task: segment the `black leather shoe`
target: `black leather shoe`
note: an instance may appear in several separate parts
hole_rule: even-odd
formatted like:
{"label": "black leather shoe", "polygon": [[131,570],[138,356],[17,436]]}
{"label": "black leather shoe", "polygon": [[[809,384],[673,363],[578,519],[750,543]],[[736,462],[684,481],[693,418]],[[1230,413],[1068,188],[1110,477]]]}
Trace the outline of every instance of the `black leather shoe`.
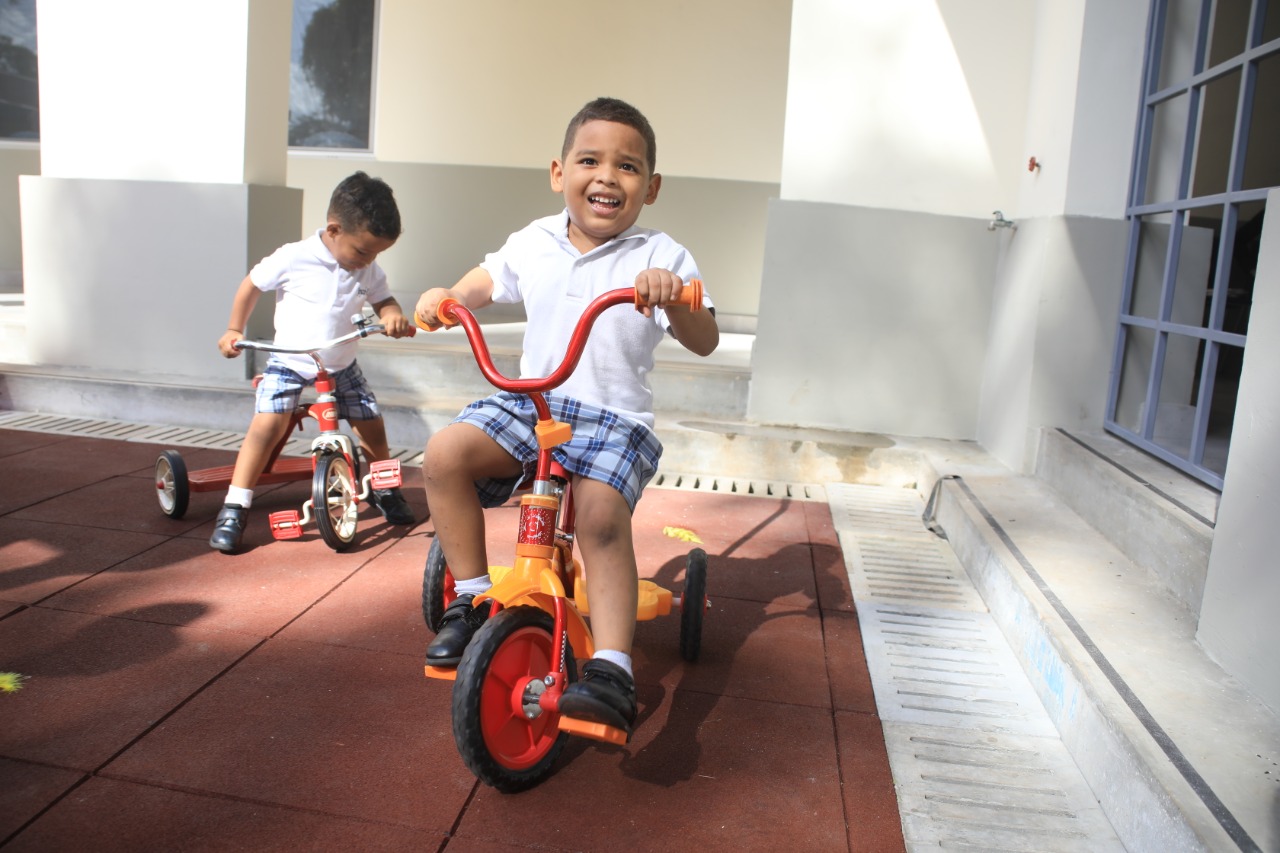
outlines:
{"label": "black leather shoe", "polygon": [[567,687],[560,701],[560,713],[568,717],[608,725],[623,730],[630,736],[637,712],[636,694],[633,677],[619,666],[603,659],[591,659],[584,664],[581,679]]}
{"label": "black leather shoe", "polygon": [[211,547],[224,553],[231,553],[238,549],[241,543],[247,520],[247,509],[237,504],[224,504],[217,517],[214,530],[209,541]]}
{"label": "black leather shoe", "polygon": [[380,511],[386,520],[393,525],[410,525],[415,523],[416,521],[407,501],[403,496],[399,488],[373,490],[368,501]]}
{"label": "black leather shoe", "polygon": [[479,608],[472,608],[473,595],[461,595],[446,608],[441,618],[440,627],[434,640],[429,644],[426,654],[426,663],[433,666],[450,667],[459,663],[468,644],[476,632],[487,619],[491,609],[489,603],[484,601]]}

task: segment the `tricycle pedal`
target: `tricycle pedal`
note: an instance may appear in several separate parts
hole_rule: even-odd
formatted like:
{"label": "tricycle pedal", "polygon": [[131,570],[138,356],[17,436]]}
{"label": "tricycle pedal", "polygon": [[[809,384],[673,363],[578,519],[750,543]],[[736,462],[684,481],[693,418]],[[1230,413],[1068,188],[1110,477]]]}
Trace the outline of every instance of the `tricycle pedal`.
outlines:
{"label": "tricycle pedal", "polygon": [[609,725],[562,716],[558,720],[559,730],[575,735],[586,737],[595,740],[618,745],[626,744],[629,740],[629,736],[626,731]]}
{"label": "tricycle pedal", "polygon": [[370,466],[371,488],[380,490],[398,487],[402,485],[401,463],[397,458],[372,462]]}
{"label": "tricycle pedal", "polygon": [[457,677],[457,671],[456,667],[441,667],[428,664],[423,667],[426,677],[444,680],[454,681]]}
{"label": "tricycle pedal", "polygon": [[284,510],[270,513],[269,520],[273,538],[280,540],[300,538],[302,534],[302,525],[298,510]]}

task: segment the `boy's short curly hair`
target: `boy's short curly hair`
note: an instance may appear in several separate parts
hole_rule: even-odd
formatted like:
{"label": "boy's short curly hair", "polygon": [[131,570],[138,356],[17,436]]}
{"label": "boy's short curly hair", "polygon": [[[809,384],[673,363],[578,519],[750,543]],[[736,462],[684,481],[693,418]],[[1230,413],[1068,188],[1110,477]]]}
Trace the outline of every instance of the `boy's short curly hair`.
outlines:
{"label": "boy's short curly hair", "polygon": [[337,221],[344,231],[355,232],[364,230],[379,238],[393,240],[398,239],[402,230],[400,214],[392,189],[387,183],[378,178],[371,177],[362,171],[358,171],[342,181],[332,193],[327,214],[329,218]]}
{"label": "boy's short curly hair", "polygon": [[656,172],[656,137],[649,122],[639,110],[627,103],[618,99],[606,97],[601,97],[588,102],[570,121],[567,128],[561,154],[561,160],[567,158],[579,128],[585,123],[598,120],[619,123],[635,129],[645,141],[647,148],[647,163],[650,175]]}

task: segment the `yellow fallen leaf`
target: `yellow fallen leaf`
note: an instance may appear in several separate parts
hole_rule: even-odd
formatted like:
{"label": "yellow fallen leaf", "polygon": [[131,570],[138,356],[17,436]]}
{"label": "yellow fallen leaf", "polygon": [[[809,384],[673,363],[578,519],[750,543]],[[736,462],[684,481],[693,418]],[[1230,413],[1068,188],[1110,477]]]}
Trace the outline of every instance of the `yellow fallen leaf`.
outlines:
{"label": "yellow fallen leaf", "polygon": [[0,672],[0,692],[9,693],[15,692],[22,687],[22,683],[26,677],[17,673],[9,672]]}
{"label": "yellow fallen leaf", "polygon": [[693,531],[683,528],[671,526],[665,526],[662,531],[665,536],[687,542],[696,543],[701,544],[701,539]]}

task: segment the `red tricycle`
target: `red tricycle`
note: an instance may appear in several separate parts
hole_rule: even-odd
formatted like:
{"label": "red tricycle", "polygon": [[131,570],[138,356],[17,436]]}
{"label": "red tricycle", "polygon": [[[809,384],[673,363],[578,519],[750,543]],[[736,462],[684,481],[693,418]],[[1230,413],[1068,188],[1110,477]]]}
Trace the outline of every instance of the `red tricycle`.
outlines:
{"label": "red tricycle", "polygon": [[[455,300],[443,299],[436,311],[444,325],[463,325],[482,374],[498,389],[529,395],[537,413],[538,461],[530,491],[522,495],[514,565],[489,567],[493,588],[473,600],[476,605],[491,600],[490,616],[473,637],[456,669],[426,666],[427,677],[452,680],[452,726],[456,745],[466,765],[480,780],[503,792],[522,791],[545,779],[570,733],[618,745],[627,741],[627,732],[610,726],[560,716],[560,699],[567,685],[576,680],[576,659],[590,659],[595,648],[585,617],[589,614],[584,570],[573,554],[575,516],[570,477],[552,458],[551,450],[571,437],[571,427],[555,421],[542,394],[563,383],[576,367],[595,319],[608,307],[639,301],[634,288],[623,288],[601,295],[589,305],[576,326],[561,366],[545,379],[509,379],[496,370],[475,315]],[[668,615],[676,607],[680,615],[680,652],[688,662],[698,659],[706,599],[706,553],[695,548],[686,559],[683,593],[680,597],[648,580],[639,580],[638,621]],[[437,538],[431,546],[424,573],[421,607],[429,630],[438,631],[445,607],[455,599],[454,582]],[[702,308],[702,283],[695,280],[686,285],[680,301],[694,309]]]}
{"label": "red tricycle", "polygon": [[[268,515],[274,539],[301,538],[303,527],[314,518],[323,541],[334,550],[342,551],[355,542],[359,502],[368,498],[372,490],[398,487],[401,483],[400,460],[394,459],[372,462],[367,475],[361,476],[361,460],[352,439],[338,429],[339,419],[334,380],[321,361],[319,353],[329,347],[384,331],[384,325],[370,322],[362,314],[351,317],[357,328],[352,332],[311,348],[289,349],[269,343],[240,340],[234,345],[240,349],[310,355],[318,368],[315,383],[317,398],[314,403],[297,407],[292,414],[290,426],[269,457],[257,484],[273,484],[311,479],[312,495],[299,510],[281,510]],[[179,451],[164,450],[155,464],[155,483],[162,512],[173,519],[182,518],[188,507],[191,492],[223,491],[230,485],[234,465],[189,471]],[[309,458],[280,458],[281,453],[294,429],[300,430],[307,417],[316,418],[320,431],[311,444]]]}

